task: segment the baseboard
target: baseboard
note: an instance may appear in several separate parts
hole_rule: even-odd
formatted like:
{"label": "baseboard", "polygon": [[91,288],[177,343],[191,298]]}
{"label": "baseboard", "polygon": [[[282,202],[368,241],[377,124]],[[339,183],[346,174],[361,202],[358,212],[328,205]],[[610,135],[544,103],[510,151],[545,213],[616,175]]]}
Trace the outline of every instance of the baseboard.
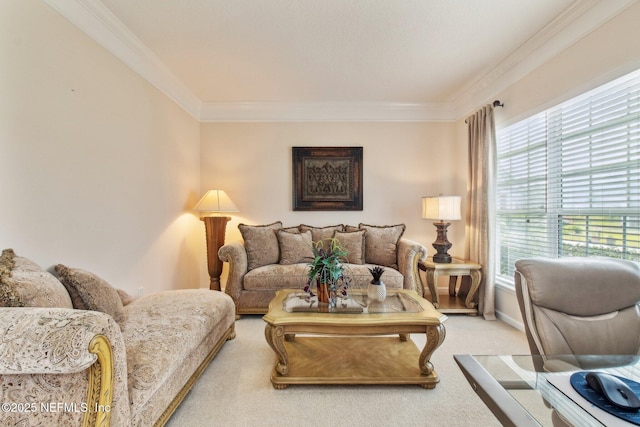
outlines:
{"label": "baseboard", "polygon": [[512,317],[507,315],[503,312],[499,311],[496,311],[496,318],[519,330],[524,333],[525,331],[523,323],[521,321],[517,320]]}

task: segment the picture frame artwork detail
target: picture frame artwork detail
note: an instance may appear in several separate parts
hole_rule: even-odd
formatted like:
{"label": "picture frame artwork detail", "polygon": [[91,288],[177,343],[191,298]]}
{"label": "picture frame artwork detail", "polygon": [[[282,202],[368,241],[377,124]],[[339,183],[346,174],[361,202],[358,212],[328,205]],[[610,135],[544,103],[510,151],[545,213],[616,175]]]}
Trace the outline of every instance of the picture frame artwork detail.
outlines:
{"label": "picture frame artwork detail", "polygon": [[293,165],[293,210],[363,210],[362,193],[362,147],[292,147]]}

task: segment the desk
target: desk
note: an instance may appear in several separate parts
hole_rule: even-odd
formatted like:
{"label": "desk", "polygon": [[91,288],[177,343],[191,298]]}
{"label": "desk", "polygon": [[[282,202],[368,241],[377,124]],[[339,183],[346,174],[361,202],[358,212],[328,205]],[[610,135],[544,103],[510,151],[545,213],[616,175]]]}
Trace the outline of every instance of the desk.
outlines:
{"label": "desk", "polygon": [[[479,287],[482,276],[480,264],[454,258],[451,263],[435,263],[431,257],[418,263],[419,270],[425,271],[427,284],[434,307],[439,309],[443,312],[459,312],[464,313],[477,314],[476,303],[474,300]],[[438,294],[437,285],[439,275],[445,275],[449,276],[449,296],[454,297],[458,296],[464,299],[464,307],[461,309],[456,309],[449,307],[440,307],[440,298]],[[464,295],[456,291],[458,276],[471,276],[471,285],[469,291]],[[423,284],[423,293],[425,287]]]}
{"label": "desk", "polygon": [[[454,355],[454,359],[474,390],[503,426],[529,427],[573,425],[582,427],[586,426],[621,425],[631,425],[594,406],[572,389],[568,379],[573,372],[589,370],[595,370],[607,372],[637,381],[640,377],[640,355],[552,356],[547,357],[528,355]],[[565,387],[561,381],[567,382]]]}

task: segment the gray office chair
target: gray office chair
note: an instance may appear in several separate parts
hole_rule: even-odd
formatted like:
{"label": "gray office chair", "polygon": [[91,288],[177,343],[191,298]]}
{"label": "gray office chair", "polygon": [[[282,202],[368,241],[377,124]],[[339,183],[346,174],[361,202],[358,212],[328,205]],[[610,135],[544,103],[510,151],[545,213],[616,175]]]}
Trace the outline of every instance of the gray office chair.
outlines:
{"label": "gray office chair", "polygon": [[[640,265],[630,261],[596,257],[575,257],[556,259],[524,259],[516,261],[515,284],[518,301],[524,322],[526,334],[532,355],[543,355],[541,359],[547,362],[550,355],[596,355],[607,354],[638,355],[640,347]],[[588,369],[584,362],[569,359],[569,363]],[[544,370],[550,370],[546,362]]]}

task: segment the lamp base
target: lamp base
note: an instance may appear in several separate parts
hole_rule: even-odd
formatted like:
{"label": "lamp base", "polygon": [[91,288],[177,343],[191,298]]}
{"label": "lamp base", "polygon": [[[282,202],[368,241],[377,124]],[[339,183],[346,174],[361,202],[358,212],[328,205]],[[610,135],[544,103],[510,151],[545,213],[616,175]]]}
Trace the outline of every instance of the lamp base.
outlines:
{"label": "lamp base", "polygon": [[450,263],[452,262],[452,258],[448,253],[440,254],[442,253],[438,253],[433,256],[433,262],[438,263]]}
{"label": "lamp base", "polygon": [[452,243],[448,241],[447,236],[447,229],[450,223],[440,222],[434,222],[434,226],[436,227],[437,231],[437,240],[431,245],[436,249],[437,253],[433,257],[433,261],[437,263],[452,263],[452,257],[446,252],[452,247]]}
{"label": "lamp base", "polygon": [[222,272],[222,262],[218,257],[218,251],[224,243],[226,231],[226,224],[232,218],[223,216],[202,217],[203,222],[204,220],[206,235],[208,270],[210,278],[210,289],[221,291],[220,280],[220,276]]}

